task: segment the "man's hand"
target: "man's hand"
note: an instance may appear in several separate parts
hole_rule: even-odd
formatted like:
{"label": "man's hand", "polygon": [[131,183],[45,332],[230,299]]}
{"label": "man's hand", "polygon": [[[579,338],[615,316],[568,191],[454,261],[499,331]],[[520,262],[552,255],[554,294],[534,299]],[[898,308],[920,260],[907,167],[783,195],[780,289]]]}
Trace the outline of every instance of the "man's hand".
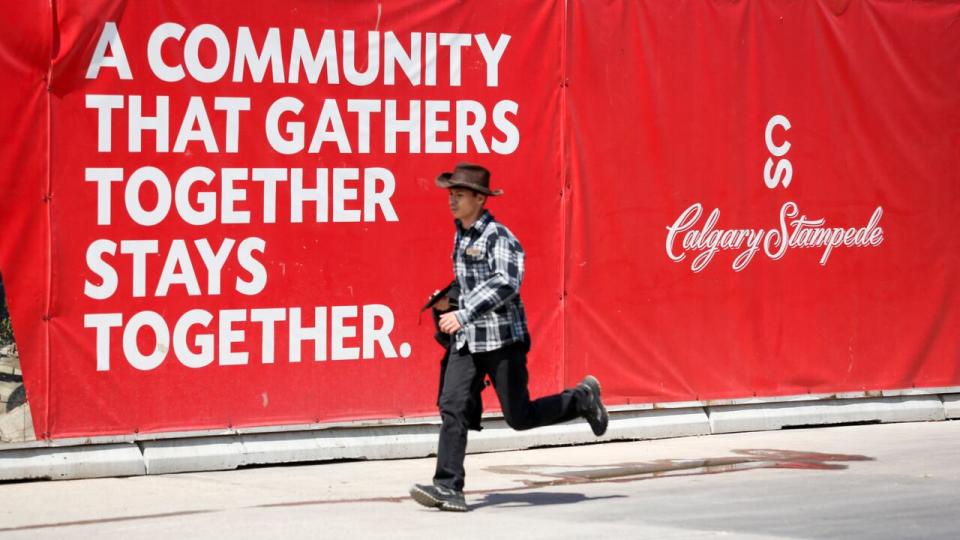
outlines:
{"label": "man's hand", "polygon": [[440,316],[439,325],[441,331],[447,334],[452,334],[458,331],[462,326],[456,316],[456,312],[449,312]]}

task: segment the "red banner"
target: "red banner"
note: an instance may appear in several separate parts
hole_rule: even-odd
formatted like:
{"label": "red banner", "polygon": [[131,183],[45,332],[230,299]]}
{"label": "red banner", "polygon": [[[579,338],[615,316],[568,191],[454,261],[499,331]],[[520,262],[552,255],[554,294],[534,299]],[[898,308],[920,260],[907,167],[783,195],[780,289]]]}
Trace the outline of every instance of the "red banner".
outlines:
{"label": "red banner", "polygon": [[417,310],[430,292],[450,280],[451,218],[434,178],[460,161],[483,163],[506,193],[490,209],[517,234],[528,256],[523,294],[532,326],[531,394],[545,394],[594,372],[612,403],[690,400],[960,384],[960,322],[956,290],[960,242],[947,231],[959,214],[960,40],[950,26],[960,14],[957,4],[809,2],[671,3],[458,2],[316,3],[284,0],[267,8],[250,2],[137,4],[115,1],[20,4],[6,21],[0,44],[8,145],[1,149],[4,235],[0,259],[37,437],[46,438],[433,415],[439,354],[428,318],[418,325]]}
{"label": "red banner", "polygon": [[955,30],[960,4],[942,3],[833,1],[706,3],[650,2],[572,3],[570,100],[571,190],[568,218],[566,373],[603,372],[614,394],[629,401],[677,401],[897,388],[950,386],[960,384],[960,312],[957,291],[960,245],[950,226],[960,220],[960,70],[960,34]]}

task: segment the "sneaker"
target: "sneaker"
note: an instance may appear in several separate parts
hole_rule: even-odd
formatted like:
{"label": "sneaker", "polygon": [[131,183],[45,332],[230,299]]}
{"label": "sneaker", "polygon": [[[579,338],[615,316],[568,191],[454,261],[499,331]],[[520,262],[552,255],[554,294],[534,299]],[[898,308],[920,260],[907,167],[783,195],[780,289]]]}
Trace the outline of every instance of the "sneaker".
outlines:
{"label": "sneaker", "polygon": [[425,485],[415,484],[410,491],[410,495],[415,501],[424,506],[431,508],[438,508],[443,511],[462,512],[467,512],[468,510],[462,491],[460,491],[433,485]]}
{"label": "sneaker", "polygon": [[595,435],[599,437],[603,435],[607,430],[609,418],[607,411],[601,400],[601,389],[599,381],[591,375],[587,375],[576,387],[581,390],[589,396],[589,401],[587,405],[583,407],[582,415],[586,419]]}

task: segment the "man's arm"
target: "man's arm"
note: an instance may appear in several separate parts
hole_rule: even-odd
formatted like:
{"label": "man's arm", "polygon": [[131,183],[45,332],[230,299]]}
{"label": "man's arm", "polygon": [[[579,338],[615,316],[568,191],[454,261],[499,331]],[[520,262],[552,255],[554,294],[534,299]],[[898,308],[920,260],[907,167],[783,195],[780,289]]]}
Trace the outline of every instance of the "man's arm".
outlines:
{"label": "man's arm", "polygon": [[502,235],[497,238],[492,250],[487,250],[487,260],[493,270],[493,276],[481,283],[467,294],[461,295],[460,302],[460,309],[455,312],[458,321],[463,325],[471,323],[490,311],[500,306],[518,293],[523,278],[524,268],[524,254],[520,244],[506,236]]}

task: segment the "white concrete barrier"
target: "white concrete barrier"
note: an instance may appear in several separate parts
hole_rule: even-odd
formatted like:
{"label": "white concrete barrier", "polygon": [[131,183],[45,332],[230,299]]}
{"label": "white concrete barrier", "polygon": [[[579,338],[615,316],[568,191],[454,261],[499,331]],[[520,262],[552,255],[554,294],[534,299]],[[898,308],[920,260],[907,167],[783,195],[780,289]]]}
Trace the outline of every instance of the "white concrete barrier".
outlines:
{"label": "white concrete barrier", "polygon": [[244,465],[333,460],[340,459],[382,459],[426,456],[436,451],[438,426],[427,424],[407,424],[386,427],[344,428],[324,430],[240,435]]}
{"label": "white concrete barrier", "polygon": [[[204,436],[187,435],[134,442],[106,442],[69,446],[63,441],[40,441],[34,446],[0,450],[0,480],[87,478],[233,469],[250,465],[326,461],[342,459],[382,459],[424,457],[436,452],[440,418],[435,417],[378,425],[363,424],[310,427],[298,430],[285,426],[274,432],[264,432],[264,428],[230,433],[214,432]],[[614,407],[611,411],[611,421],[607,434],[598,440],[583,420],[527,431],[514,431],[497,415],[484,416],[484,431],[470,433],[468,451],[474,453],[621,440],[651,439],[846,423],[932,421],[960,417],[960,393],[920,395],[910,391],[884,397],[866,397],[846,399],[795,396],[720,405],[688,403],[656,409],[648,405]]]}
{"label": "white concrete barrier", "polygon": [[761,405],[732,405],[707,408],[712,433],[722,433],[771,430],[789,427],[865,422],[902,422],[942,420],[946,418],[943,404],[938,396],[902,396],[898,397],[772,403]]}
{"label": "white concrete barrier", "polygon": [[241,443],[236,436],[228,437],[205,437],[148,441],[139,443],[145,468],[147,474],[165,474],[169,473],[235,469],[243,463]]}
{"label": "white concrete barrier", "polygon": [[960,419],[960,394],[946,394],[941,396],[945,412],[946,418],[951,419]]}
{"label": "white concrete barrier", "polygon": [[55,480],[106,477],[139,476],[146,473],[142,454],[136,444],[109,444],[76,447],[20,449],[0,452],[0,480],[50,479]]}

